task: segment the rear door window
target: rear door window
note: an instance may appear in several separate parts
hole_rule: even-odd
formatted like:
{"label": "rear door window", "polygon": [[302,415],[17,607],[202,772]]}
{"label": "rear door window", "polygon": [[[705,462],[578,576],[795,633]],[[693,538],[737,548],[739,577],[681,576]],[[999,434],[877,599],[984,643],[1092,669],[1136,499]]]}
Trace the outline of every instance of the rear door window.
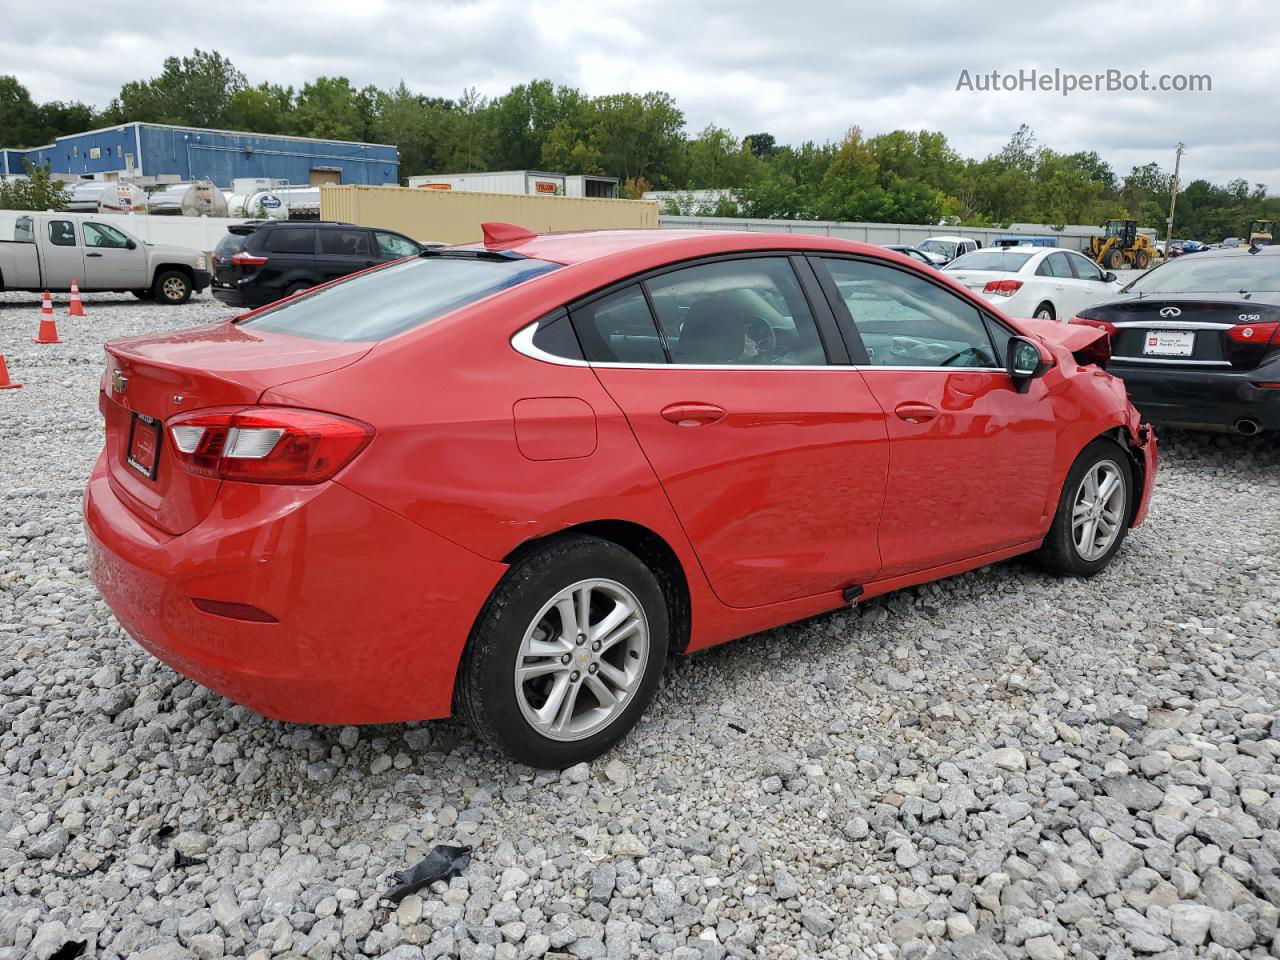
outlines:
{"label": "rear door window", "polygon": [[315,228],[287,228],[271,230],[266,237],[264,246],[268,252],[286,254],[315,254]]}
{"label": "rear door window", "polygon": [[826,365],[826,358],[817,327],[792,265],[786,257],[748,257],[699,264],[665,273],[645,282],[674,363],[690,365]]}
{"label": "rear door window", "polygon": [[1074,269],[1076,277],[1082,280],[1100,281],[1103,277],[1101,269],[1091,261],[1081,255],[1072,253],[1063,255]]}
{"label": "rear door window", "polygon": [[59,246],[78,246],[73,222],[68,220],[51,220],[48,224],[49,240],[52,245]]}
{"label": "rear door window", "polygon": [[359,274],[246,319],[242,325],[260,330],[328,340],[351,341],[376,341],[429,322],[450,312],[553,271],[560,265],[537,259],[494,260],[460,256],[433,256],[409,260]]}
{"label": "rear door window", "polygon": [[358,229],[325,229],[320,231],[320,253],[327,256],[372,257],[373,253],[369,231]]}

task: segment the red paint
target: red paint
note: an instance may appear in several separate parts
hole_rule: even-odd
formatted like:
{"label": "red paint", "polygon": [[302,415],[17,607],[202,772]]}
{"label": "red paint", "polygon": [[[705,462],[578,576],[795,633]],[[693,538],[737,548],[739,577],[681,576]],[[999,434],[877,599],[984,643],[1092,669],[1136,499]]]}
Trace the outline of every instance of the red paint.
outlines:
{"label": "red paint", "polygon": [[[867,597],[953,574],[1033,549],[1042,541],[1072,461],[1090,441],[1105,434],[1126,438],[1145,469],[1134,525],[1145,517],[1156,466],[1155,442],[1113,376],[1072,356],[1105,333],[1088,327],[1009,319],[1010,326],[1036,340],[1052,367],[1023,394],[1001,372],[827,368],[652,369],[551,365],[516,352],[509,339],[536,318],[619,279],[694,257],[755,250],[840,251],[917,269],[909,260],[875,247],[818,237],[652,230],[489,238],[512,251],[565,264],[563,268],[376,344],[307,340],[229,323],[110,344],[101,400],[108,440],[85,494],[85,514],[94,580],[121,622],[146,649],[194,679],[275,718],[316,724],[408,721],[449,715],[457,663],[477,615],[519,545],[582,523],[619,520],[647,529],[671,546],[689,584],[693,650],[842,606],[841,588],[861,583]],[[309,485],[200,477],[183,470],[163,433],[153,481],[125,463],[133,414],[164,420],[211,407],[295,408],[370,426],[373,438],[330,478]],[[946,277],[920,267],[918,272],[985,310],[991,307]],[[129,380],[123,392],[112,390],[113,371]]]}

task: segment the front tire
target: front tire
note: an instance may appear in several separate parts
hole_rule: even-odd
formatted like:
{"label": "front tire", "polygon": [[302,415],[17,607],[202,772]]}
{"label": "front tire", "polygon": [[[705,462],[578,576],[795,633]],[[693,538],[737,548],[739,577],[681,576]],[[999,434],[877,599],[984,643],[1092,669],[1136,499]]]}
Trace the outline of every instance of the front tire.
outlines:
{"label": "front tire", "polygon": [[1108,269],[1113,271],[1121,269],[1124,262],[1124,256],[1120,250],[1114,248],[1107,253],[1106,261],[1106,265]]}
{"label": "front tire", "polygon": [[153,295],[156,300],[167,305],[178,305],[185,304],[190,298],[192,294],[191,280],[184,273],[174,270],[167,270],[156,277],[153,286]]}
{"label": "front tire", "polygon": [[1039,552],[1040,561],[1050,571],[1064,576],[1091,577],[1105,569],[1118,551],[1126,536],[1133,504],[1133,475],[1127,453],[1114,440],[1099,438],[1085,448],[1069,472],[1049,533]]}
{"label": "front tire", "polygon": [[597,757],[618,742],[633,727],[654,695],[667,656],[670,628],[666,602],[656,576],[638,557],[616,544],[593,536],[571,535],[538,547],[514,564],[483,607],[463,655],[458,682],[458,709],[478,735],[518,762],[541,768],[562,768]]}

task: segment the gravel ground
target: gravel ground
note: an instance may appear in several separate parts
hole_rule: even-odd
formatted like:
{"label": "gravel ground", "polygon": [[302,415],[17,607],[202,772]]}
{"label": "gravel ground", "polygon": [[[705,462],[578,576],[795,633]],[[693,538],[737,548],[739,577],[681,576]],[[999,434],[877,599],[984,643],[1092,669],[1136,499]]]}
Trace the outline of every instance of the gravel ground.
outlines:
{"label": "gravel ground", "polygon": [[[94,398],[104,338],[212,320],[229,312],[204,297],[179,310],[108,296],[87,296],[88,319],[59,323],[65,345],[35,347],[36,297],[0,293],[0,348],[24,390],[0,393],[0,957],[73,957],[68,941],[87,941],[84,956],[105,958],[326,957],[765,957],[968,958],[1273,957],[1280,954],[1280,654],[1280,449],[1274,441],[1164,433],[1162,473],[1148,525],[1133,534],[1111,570],[1090,582],[1050,580],[1026,562],[1009,562],[672,663],[645,723],[609,757],[556,774],[503,762],[453,722],[357,729],[291,727],[261,718],[186,681],[141,652],[121,631],[89,583],[77,502],[101,438]],[[462,876],[391,907],[379,895],[437,842],[473,845],[474,859]]]}

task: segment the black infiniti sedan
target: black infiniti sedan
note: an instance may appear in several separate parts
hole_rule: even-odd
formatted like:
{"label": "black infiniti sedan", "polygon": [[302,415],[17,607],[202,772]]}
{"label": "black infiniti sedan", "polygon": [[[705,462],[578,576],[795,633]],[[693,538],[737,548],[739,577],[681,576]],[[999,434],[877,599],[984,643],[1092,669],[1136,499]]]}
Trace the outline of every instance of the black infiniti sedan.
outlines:
{"label": "black infiniti sedan", "polygon": [[1179,257],[1149,271],[1124,288],[1121,298],[1085,308],[1072,322],[1104,327],[1111,335],[1112,356],[1107,369],[1124,380],[1132,400],[1147,420],[1159,424],[1204,429],[1232,430],[1247,435],[1280,429],[1280,246],[1205,251],[1193,257]]}

